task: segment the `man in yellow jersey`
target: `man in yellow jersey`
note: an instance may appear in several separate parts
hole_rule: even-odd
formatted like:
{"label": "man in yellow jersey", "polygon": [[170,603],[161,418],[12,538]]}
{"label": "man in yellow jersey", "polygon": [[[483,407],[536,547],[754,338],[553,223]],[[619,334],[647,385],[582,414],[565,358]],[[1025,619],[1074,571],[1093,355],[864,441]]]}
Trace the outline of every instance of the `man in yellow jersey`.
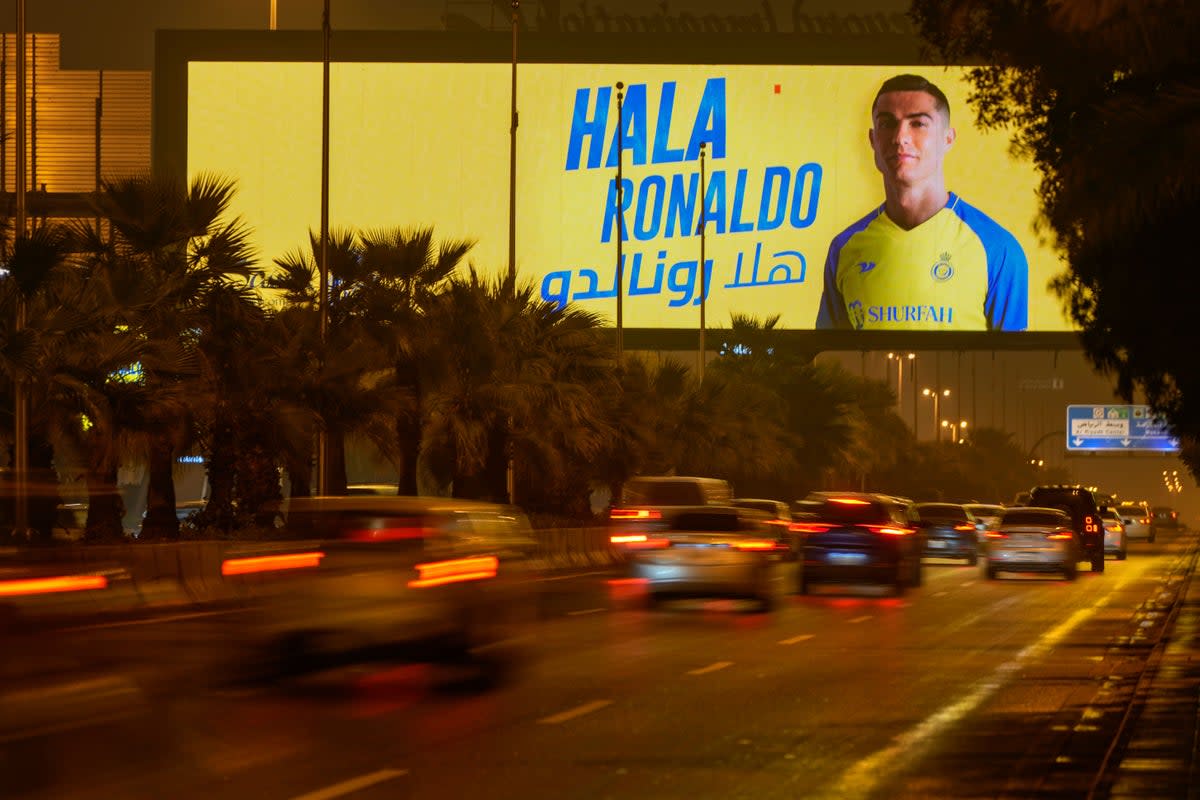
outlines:
{"label": "man in yellow jersey", "polygon": [[1010,232],[945,187],[944,159],[955,140],[946,97],[940,89],[919,75],[899,75],[884,82],[874,100],[869,138],[885,189],[885,202],[835,237],[830,246],[824,273],[824,288],[816,323],[817,329],[964,330],[1021,331],[1028,325],[1028,263],[1022,247]]}

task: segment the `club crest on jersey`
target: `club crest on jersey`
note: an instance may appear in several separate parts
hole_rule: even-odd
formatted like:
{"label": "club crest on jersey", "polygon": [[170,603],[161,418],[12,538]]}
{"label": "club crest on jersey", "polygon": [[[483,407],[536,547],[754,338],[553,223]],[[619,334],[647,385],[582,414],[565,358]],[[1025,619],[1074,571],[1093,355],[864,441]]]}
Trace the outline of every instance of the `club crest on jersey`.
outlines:
{"label": "club crest on jersey", "polygon": [[866,317],[864,307],[862,302],[857,300],[849,304],[848,311],[852,322],[856,330],[862,330],[865,325]]}
{"label": "club crest on jersey", "polygon": [[931,276],[936,280],[942,282],[949,280],[954,275],[954,268],[950,261],[950,255],[947,251],[940,254],[939,260],[933,266],[931,270]]}

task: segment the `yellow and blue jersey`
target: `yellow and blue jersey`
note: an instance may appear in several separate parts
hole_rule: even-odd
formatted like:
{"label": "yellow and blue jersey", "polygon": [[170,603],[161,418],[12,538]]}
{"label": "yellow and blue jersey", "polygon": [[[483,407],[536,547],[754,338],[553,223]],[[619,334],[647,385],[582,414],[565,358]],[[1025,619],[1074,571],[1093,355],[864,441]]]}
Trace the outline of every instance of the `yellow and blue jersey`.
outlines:
{"label": "yellow and blue jersey", "polygon": [[824,273],[824,288],[816,323],[817,329],[938,330],[1022,331],[1028,326],[1028,263],[1021,245],[1010,232],[951,192],[946,207],[912,230],[904,230],[888,217],[882,205],[835,237],[830,246]]}

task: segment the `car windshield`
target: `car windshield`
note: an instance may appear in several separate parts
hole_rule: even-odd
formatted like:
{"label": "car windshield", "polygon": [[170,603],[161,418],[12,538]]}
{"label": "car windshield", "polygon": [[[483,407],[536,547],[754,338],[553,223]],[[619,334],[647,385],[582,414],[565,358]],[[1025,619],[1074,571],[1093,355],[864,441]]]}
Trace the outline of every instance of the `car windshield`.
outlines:
{"label": "car windshield", "polygon": [[1004,506],[971,504],[966,506],[966,509],[975,516],[1000,516],[1004,510]]}
{"label": "car windshield", "polygon": [[1001,526],[1026,526],[1051,527],[1066,526],[1070,524],[1069,518],[1064,513],[1048,510],[1017,509],[1005,512],[1001,520]]}
{"label": "car windshield", "polygon": [[691,481],[678,480],[680,481],[634,481],[626,484],[622,497],[622,503],[629,505],[701,505],[705,503],[704,493],[699,485]]}
{"label": "car windshield", "polygon": [[1140,505],[1130,504],[1123,504],[1117,508],[1117,512],[1123,516],[1146,516],[1146,509]]}
{"label": "car windshield", "polygon": [[733,505],[739,507],[763,511],[775,516],[780,515],[780,508],[778,502],[767,500],[758,500],[734,499]]}
{"label": "car windshield", "polygon": [[959,522],[968,522],[968,513],[963,506],[951,504],[931,504],[917,504],[916,510],[922,520],[943,520]]}

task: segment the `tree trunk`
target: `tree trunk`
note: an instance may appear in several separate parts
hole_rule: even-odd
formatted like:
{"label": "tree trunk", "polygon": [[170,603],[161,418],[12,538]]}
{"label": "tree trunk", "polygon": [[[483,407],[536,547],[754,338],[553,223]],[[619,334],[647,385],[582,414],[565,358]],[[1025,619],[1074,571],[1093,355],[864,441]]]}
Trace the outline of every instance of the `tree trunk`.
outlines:
{"label": "tree trunk", "polygon": [[209,488],[209,498],[197,520],[200,526],[212,526],[225,533],[231,532],[234,526],[234,488],[238,473],[236,429],[231,412],[226,403],[220,403],[215,411],[211,451],[208,455],[207,472]]}
{"label": "tree trunk", "polygon": [[89,469],[86,478],[89,495],[89,503],[84,538],[90,542],[111,542],[124,540],[122,521],[124,514],[124,505],[118,490],[117,479],[117,467],[113,467],[103,469]]}
{"label": "tree trunk", "polygon": [[167,435],[156,435],[152,440],[150,446],[148,474],[147,509],[141,532],[142,539],[179,539],[176,496],[174,484],[174,470],[175,448]]}
{"label": "tree trunk", "polygon": [[345,451],[345,431],[338,427],[333,427],[328,430],[326,447],[327,465],[327,494],[339,496],[346,494],[347,481]]}

